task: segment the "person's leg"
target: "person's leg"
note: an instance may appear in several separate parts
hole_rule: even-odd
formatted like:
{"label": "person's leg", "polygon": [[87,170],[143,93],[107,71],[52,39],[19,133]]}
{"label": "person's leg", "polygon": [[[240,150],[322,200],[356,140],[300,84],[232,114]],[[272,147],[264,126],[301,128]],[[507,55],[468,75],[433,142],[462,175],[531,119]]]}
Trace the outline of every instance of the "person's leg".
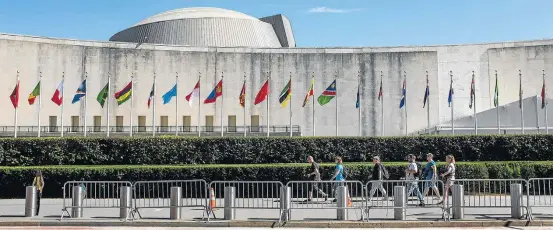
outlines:
{"label": "person's leg", "polygon": [[371,189],[369,195],[370,193],[369,197],[369,201],[372,201],[372,199],[377,189],[379,184],[381,184],[381,182],[372,182],[370,183],[371,185]]}
{"label": "person's leg", "polygon": [[313,191],[315,191],[320,195],[326,198],[329,196],[326,193],[325,194],[323,190],[318,187],[318,183],[314,183]]}
{"label": "person's leg", "polygon": [[38,190],[37,191],[37,203],[36,212],[36,216],[40,215],[39,214],[40,206],[40,201],[42,194],[42,192]]}
{"label": "person's leg", "polygon": [[382,194],[383,196],[383,200],[388,200],[388,198],[386,190],[383,186],[383,184],[384,183],[380,182],[378,188]]}
{"label": "person's leg", "polygon": [[421,203],[424,203],[424,200],[420,190],[419,189],[418,182],[414,182],[413,188],[414,186],[415,194],[416,194],[418,198]]}
{"label": "person's leg", "polygon": [[432,187],[432,189],[434,192],[438,200],[441,200],[441,198],[439,190],[435,182]]}

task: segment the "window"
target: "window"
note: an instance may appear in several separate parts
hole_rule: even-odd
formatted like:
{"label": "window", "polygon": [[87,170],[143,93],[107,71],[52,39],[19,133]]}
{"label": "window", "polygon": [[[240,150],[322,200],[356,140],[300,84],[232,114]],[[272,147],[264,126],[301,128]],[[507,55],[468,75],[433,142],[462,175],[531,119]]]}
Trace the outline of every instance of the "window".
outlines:
{"label": "window", "polygon": [[160,132],[168,132],[168,116],[161,116],[160,119]]}
{"label": "window", "polygon": [[101,122],[102,124],[101,120],[101,116],[94,116],[93,119],[93,127],[94,125],[93,131],[96,132],[100,132],[101,130]]}
{"label": "window", "polygon": [[58,132],[57,121],[57,116],[49,116],[49,132]]}
{"label": "window", "polygon": [[251,115],[251,132],[260,132],[259,121],[259,115]]}
{"label": "window", "polygon": [[213,132],[213,126],[214,120],[214,116],[206,116],[205,119],[206,117],[205,130],[207,132]]}
{"label": "window", "polygon": [[227,127],[228,125],[227,131],[230,132],[234,132],[238,131],[236,129],[236,116],[234,115],[229,115],[228,118],[228,122]]}
{"label": "window", "polygon": [[138,116],[138,132],[146,132],[146,117],[144,116]]}
{"label": "window", "polygon": [[80,131],[79,122],[79,116],[71,116],[71,132],[78,132]]}
{"label": "window", "polygon": [[124,120],[123,116],[116,116],[116,132],[123,132],[124,129],[123,124]]}
{"label": "window", "polygon": [[183,116],[183,121],[182,119],[183,125],[183,132],[190,132],[191,130],[191,116]]}

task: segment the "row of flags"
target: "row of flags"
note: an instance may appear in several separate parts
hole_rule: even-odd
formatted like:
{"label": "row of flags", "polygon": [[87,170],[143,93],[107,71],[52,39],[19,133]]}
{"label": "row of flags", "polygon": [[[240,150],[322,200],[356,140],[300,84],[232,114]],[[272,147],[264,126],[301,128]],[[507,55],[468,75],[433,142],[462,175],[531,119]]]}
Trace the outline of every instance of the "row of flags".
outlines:
{"label": "row of flags", "polygon": [[[336,80],[334,80],[322,93],[317,99],[318,103],[322,106],[333,100],[337,95]],[[131,81],[122,89],[113,95],[119,105],[123,104],[131,98],[133,85]],[[279,102],[282,107],[286,107],[291,98],[292,91],[291,80],[289,80],[279,95]],[[208,104],[216,102],[217,98],[222,96],[223,86],[223,80],[221,79],[205,100],[203,104]],[[63,103],[64,78],[62,79],[52,96],[51,101],[60,107]],[[269,80],[266,80],[257,94],[254,101],[254,106],[264,101],[269,94]],[[86,82],[86,78],[78,87],[72,101],[73,104],[80,101],[87,93]],[[101,107],[103,108],[108,96],[109,86],[109,81],[98,94],[96,98]],[[195,98],[199,98],[200,81],[198,81],[191,92],[185,98],[188,102],[191,107]],[[39,81],[27,98],[29,105],[33,105],[36,99],[40,94],[41,81]],[[169,103],[173,97],[177,97],[177,83],[171,89],[162,96],[163,104]],[[19,80],[10,96],[10,99],[15,109],[19,106]],[[403,108],[406,103],[406,79],[403,79],[399,108]],[[305,107],[309,101],[311,96],[314,96],[314,76],[308,91],[305,96],[302,107]],[[473,103],[475,99],[475,79],[473,74],[471,82],[469,108],[473,108]],[[496,108],[499,104],[499,88],[497,75],[496,74],[495,83],[494,97],[493,101]],[[423,109],[427,105],[430,94],[428,75],[426,81],[426,86],[423,99]],[[245,80],[239,96],[239,105],[245,107],[246,85]],[[546,104],[545,97],[546,92],[545,75],[541,91],[541,109],[545,108]],[[450,107],[454,96],[453,81],[451,81],[448,96],[448,104]],[[147,101],[148,108],[150,108],[151,102],[155,96],[155,85],[153,85]],[[356,97],[356,108],[360,108],[360,89],[358,86]],[[381,100],[383,92],[381,79],[377,100]],[[522,102],[522,86],[520,86],[519,92],[520,98]]]}

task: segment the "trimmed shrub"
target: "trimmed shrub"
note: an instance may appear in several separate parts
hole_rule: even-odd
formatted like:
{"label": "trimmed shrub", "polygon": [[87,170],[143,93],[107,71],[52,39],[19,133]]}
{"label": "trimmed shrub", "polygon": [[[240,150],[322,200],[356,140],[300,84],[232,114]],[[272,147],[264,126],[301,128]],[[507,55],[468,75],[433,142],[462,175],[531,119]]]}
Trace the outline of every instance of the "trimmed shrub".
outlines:
{"label": "trimmed shrub", "polygon": [[[272,164],[270,165],[212,165],[190,166],[63,166],[25,167],[0,167],[0,198],[23,198],[25,194],[25,185],[31,185],[35,170],[40,169],[45,177],[44,197],[62,197],[62,189],[64,182],[83,179],[89,181],[126,181],[169,180],[204,179],[209,182],[214,180],[235,181],[280,181],[284,183],[296,180],[306,180],[305,175],[310,169],[308,164]],[[553,173],[553,162],[481,162],[477,163],[457,163],[457,179],[519,178],[540,177],[551,177]],[[359,180],[365,183],[369,180],[372,164],[351,163],[344,166],[348,169],[348,180]],[[404,176],[405,163],[388,163],[384,165],[388,168],[392,181]],[[334,170],[334,164],[321,164],[322,180],[330,178]],[[442,168],[445,164],[438,164]]]}
{"label": "trimmed shrub", "polygon": [[81,137],[63,138],[0,138],[0,165],[5,166],[73,165],[109,165],[222,164],[294,163],[303,163],[308,155],[314,156],[318,161],[331,162],[334,156],[342,156],[346,162],[367,162],[375,155],[380,155],[383,161],[403,161],[405,154],[415,154],[422,158],[425,153],[432,152],[438,160],[443,160],[445,155],[452,154],[460,161],[532,161],[553,160],[553,135],[480,135],[476,136],[427,136],[405,137],[347,137],[241,138],[187,138],[183,137],[131,138],[85,138]]}

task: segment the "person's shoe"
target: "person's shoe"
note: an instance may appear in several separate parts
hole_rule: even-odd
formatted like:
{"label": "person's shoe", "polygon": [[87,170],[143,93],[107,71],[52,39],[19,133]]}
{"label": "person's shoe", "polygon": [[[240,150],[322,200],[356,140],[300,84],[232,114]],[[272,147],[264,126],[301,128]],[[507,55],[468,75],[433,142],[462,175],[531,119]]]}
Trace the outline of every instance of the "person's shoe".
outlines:
{"label": "person's shoe", "polygon": [[386,196],[381,200],[383,201],[387,201],[390,199],[388,198],[390,197]]}
{"label": "person's shoe", "polygon": [[425,205],[425,203],[424,202],[420,202],[419,206],[422,207],[426,206]]}
{"label": "person's shoe", "polygon": [[325,202],[329,201],[328,200],[328,196],[325,196]]}
{"label": "person's shoe", "polygon": [[311,202],[313,200],[309,198],[303,201],[304,202]]}
{"label": "person's shoe", "polygon": [[337,199],[332,199],[331,202],[333,203],[337,202]]}
{"label": "person's shoe", "polygon": [[435,197],[432,199],[437,200],[441,200],[441,198],[439,197]]}
{"label": "person's shoe", "polygon": [[443,204],[444,201],[442,199],[441,201],[436,204],[439,205]]}

